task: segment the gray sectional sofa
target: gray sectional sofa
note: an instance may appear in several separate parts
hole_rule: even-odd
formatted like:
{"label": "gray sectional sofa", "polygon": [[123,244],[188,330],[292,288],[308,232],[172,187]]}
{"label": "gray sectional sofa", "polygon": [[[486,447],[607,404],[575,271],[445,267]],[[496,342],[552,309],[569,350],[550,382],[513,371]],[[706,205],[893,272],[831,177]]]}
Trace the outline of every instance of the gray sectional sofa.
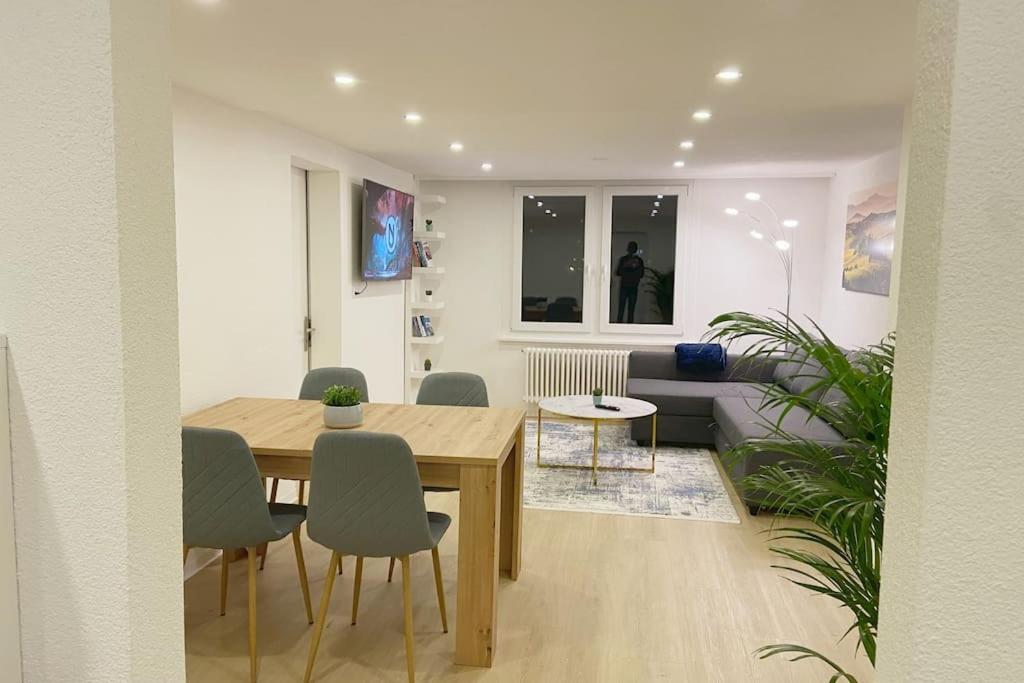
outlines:
{"label": "gray sectional sofa", "polygon": [[[795,393],[805,392],[814,381],[806,365],[798,362],[783,362],[773,359],[748,359],[732,354],[728,356],[725,370],[709,373],[691,373],[677,371],[675,351],[633,351],[629,357],[627,395],[654,403],[658,408],[658,443],[712,446],[721,454],[748,439],[769,438],[771,433],[764,423],[776,421],[783,407],[761,408],[765,383],[776,383]],[[843,435],[824,420],[797,406],[787,414],[782,426],[789,434],[840,447],[843,441]],[[730,477],[737,482],[763,465],[774,464],[785,458],[784,454],[767,451],[738,463],[726,464]],[[643,444],[650,443],[652,424],[650,418],[632,421],[631,438]],[[756,514],[762,501],[741,493],[752,514]]]}

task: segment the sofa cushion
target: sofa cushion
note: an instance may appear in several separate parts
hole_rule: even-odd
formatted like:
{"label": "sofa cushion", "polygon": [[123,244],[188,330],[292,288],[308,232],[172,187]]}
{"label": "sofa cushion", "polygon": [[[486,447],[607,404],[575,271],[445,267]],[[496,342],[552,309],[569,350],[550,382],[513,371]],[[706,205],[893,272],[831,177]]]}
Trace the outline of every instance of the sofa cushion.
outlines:
{"label": "sofa cushion", "polygon": [[[714,399],[713,416],[717,427],[730,445],[735,445],[749,439],[770,438],[773,432],[766,424],[775,424],[785,407],[784,405],[762,407],[759,400],[740,397],[725,396]],[[806,409],[797,406],[792,408],[782,422],[782,429],[792,436],[826,444],[839,444],[843,442],[843,436],[825,421],[817,416],[812,416]]]}
{"label": "sofa cushion", "polygon": [[[815,360],[809,357],[800,350],[796,350],[789,359],[781,361],[776,365],[773,376],[775,381],[791,393],[798,394],[805,394],[824,377],[824,368]],[[807,394],[811,399],[817,399],[822,392],[818,390]]]}
{"label": "sofa cushion", "polygon": [[627,396],[651,402],[658,407],[659,413],[683,416],[712,416],[714,400],[719,397],[749,397],[756,404],[764,394],[764,389],[757,384],[744,382],[684,381],[638,378],[630,378],[627,383]]}

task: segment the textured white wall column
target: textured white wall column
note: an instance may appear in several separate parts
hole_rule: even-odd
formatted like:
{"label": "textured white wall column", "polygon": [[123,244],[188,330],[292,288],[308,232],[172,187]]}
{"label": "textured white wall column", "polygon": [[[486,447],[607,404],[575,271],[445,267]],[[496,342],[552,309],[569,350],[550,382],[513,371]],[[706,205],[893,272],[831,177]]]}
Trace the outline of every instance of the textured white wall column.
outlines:
{"label": "textured white wall column", "polygon": [[5,4],[0,29],[0,127],[4,139],[0,165],[0,322],[8,335],[15,517],[22,616],[22,650],[25,681],[171,681],[184,679],[180,534],[181,514],[177,322],[167,7],[162,1],[111,0],[51,0]]}
{"label": "textured white wall column", "polygon": [[1024,494],[1024,468],[1021,463],[1024,423],[1021,399],[1024,371],[1017,352],[1024,334],[1024,64],[1019,47],[1024,41],[1024,4],[1016,0],[936,0],[920,3],[918,45],[919,71],[914,103],[900,291],[897,354],[877,680],[886,683],[1024,681]]}

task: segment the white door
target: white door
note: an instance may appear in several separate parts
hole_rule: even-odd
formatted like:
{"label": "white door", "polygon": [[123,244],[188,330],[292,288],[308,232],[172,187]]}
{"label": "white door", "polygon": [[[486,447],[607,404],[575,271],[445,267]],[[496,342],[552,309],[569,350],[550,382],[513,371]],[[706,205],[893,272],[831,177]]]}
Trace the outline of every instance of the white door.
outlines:
{"label": "white door", "polygon": [[299,348],[301,355],[301,366],[304,373],[311,369],[310,361],[314,330],[310,319],[309,296],[309,262],[307,170],[295,167],[291,168],[292,204],[292,224],[293,242],[296,246],[294,259],[298,300],[299,319],[294,321],[295,328],[299,333]]}

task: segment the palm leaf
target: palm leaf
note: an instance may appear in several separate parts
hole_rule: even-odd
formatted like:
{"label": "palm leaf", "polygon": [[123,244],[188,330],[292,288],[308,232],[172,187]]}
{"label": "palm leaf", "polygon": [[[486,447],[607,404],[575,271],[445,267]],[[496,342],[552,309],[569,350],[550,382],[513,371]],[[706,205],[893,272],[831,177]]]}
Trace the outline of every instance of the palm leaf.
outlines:
{"label": "palm leaf", "polygon": [[[808,525],[770,528],[771,551],[784,562],[774,566],[790,581],[815,594],[836,600],[850,612],[853,620],[845,635],[856,632],[859,646],[874,665],[876,649],[881,557],[883,541],[889,422],[895,342],[892,334],[877,344],[851,353],[837,346],[813,320],[805,326],[788,317],[774,318],[737,312],[720,316],[712,322],[711,340],[746,345],[746,359],[800,363],[796,377],[807,381],[807,389],[796,395],[775,384],[764,384],[764,395],[757,407],[767,437],[740,443],[723,457],[729,465],[766,451],[783,454],[783,461],[759,469],[739,483],[742,490],[754,494],[779,513],[806,518]],[[845,440],[840,446],[828,446],[789,434],[782,424],[789,415],[802,414],[827,421],[843,433]],[[757,651],[760,658],[788,654],[793,662],[811,658],[826,662],[836,672],[830,681],[856,680],[833,661],[803,646],[787,644],[767,646]]]}

